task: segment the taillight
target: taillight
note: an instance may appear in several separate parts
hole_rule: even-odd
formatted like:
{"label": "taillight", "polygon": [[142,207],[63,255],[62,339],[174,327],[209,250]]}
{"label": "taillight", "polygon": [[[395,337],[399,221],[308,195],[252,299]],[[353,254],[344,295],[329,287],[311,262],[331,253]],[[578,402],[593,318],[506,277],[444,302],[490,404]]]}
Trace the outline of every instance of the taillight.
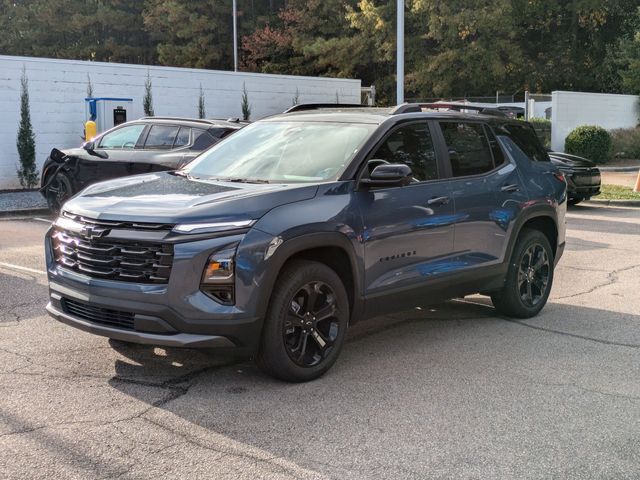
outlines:
{"label": "taillight", "polygon": [[563,172],[554,172],[553,175],[557,180],[563,183],[566,183],[566,178]]}

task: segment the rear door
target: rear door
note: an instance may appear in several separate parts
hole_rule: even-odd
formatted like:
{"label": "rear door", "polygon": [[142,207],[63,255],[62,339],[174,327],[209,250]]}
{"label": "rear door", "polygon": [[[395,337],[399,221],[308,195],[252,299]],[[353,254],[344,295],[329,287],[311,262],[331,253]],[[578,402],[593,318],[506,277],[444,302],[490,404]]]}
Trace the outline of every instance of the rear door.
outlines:
{"label": "rear door", "polygon": [[143,145],[141,150],[143,154],[136,158],[132,163],[132,174],[138,174],[147,173],[158,171],[174,170],[180,165],[183,157],[191,141],[191,127],[169,124],[152,124],[149,129],[144,140]]}
{"label": "rear door", "polygon": [[506,159],[490,127],[482,122],[448,120],[438,122],[443,140],[447,146],[448,166],[450,170],[453,202],[455,213],[454,249],[458,260],[455,264],[455,269],[461,270],[501,263],[505,255],[510,231],[521,204],[527,201],[527,196],[515,166]]}

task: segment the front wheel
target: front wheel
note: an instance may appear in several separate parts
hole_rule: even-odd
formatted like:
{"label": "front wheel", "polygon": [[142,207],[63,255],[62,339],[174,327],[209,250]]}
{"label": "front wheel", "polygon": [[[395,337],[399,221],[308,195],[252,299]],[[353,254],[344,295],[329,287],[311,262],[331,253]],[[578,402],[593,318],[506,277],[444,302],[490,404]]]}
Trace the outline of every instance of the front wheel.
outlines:
{"label": "front wheel", "polygon": [[53,213],[59,213],[64,203],[73,195],[73,191],[70,179],[62,172],[58,172],[46,189],[45,195],[49,209]]}
{"label": "front wheel", "polygon": [[265,320],[262,338],[256,360],[258,367],[266,373],[282,380],[293,382],[300,382],[312,380],[321,376],[331,367],[337,358],[343,344],[349,317],[349,303],[345,288],[338,275],[326,265],[311,261],[296,260],[287,265],[277,280]]}
{"label": "front wheel", "polygon": [[546,304],[552,285],[554,269],[554,263],[553,252],[546,236],[539,230],[523,229],[518,238],[512,255],[504,286],[502,290],[491,295],[494,306],[499,312],[508,316],[520,318],[527,318],[535,316]]}

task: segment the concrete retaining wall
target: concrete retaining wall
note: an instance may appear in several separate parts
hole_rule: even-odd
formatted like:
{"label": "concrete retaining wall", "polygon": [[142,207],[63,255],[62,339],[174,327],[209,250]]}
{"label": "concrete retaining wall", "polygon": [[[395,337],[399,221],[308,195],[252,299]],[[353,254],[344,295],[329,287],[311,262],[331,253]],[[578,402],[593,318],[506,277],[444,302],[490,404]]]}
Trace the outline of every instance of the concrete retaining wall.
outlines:
{"label": "concrete retaining wall", "polygon": [[639,116],[638,105],[639,97],[631,95],[605,94],[580,92],[556,91],[552,94],[552,149],[556,151],[564,151],[565,138],[572,130],[581,125],[597,125],[606,129],[629,128],[635,127],[639,122]]}
{"label": "concrete retaining wall", "polygon": [[207,118],[241,117],[241,96],[244,82],[251,103],[253,120],[282,111],[291,106],[297,88],[300,102],[335,102],[337,93],[341,103],[360,103],[360,80],[262,74],[121,64],[6,56],[0,56],[0,189],[19,188],[16,172],[18,161],[16,142],[20,105],[20,78],[24,67],[28,75],[32,123],[36,136],[36,154],[39,167],[53,147],[64,148],[81,145],[85,115],[85,102],[88,73],[92,80],[94,97],[133,97],[133,111],[128,111],[128,120],[143,116],[142,101],[146,76],[149,71],[153,85],[154,110],[156,115],[196,117],[200,84],[204,90]]}

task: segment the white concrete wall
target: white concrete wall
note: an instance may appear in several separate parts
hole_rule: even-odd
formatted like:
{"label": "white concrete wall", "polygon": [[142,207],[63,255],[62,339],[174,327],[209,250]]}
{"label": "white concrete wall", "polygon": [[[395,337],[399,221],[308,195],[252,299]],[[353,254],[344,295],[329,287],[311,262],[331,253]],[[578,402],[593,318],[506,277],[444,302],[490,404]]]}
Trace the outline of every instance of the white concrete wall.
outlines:
{"label": "white concrete wall", "polygon": [[640,97],[629,95],[607,94],[578,92],[556,91],[552,93],[552,149],[558,151],[564,151],[565,139],[572,130],[581,125],[597,125],[606,129],[629,128],[635,127],[639,122],[638,102]]}
{"label": "white concrete wall", "polygon": [[39,167],[53,147],[66,148],[81,145],[85,111],[87,74],[91,75],[94,97],[133,97],[133,111],[128,111],[128,120],[143,116],[142,102],[147,71],[151,74],[155,115],[196,117],[200,84],[205,92],[207,118],[241,117],[241,99],[243,83],[246,84],[253,120],[283,111],[291,105],[297,88],[300,102],[335,102],[337,92],[341,103],[360,103],[360,80],[248,73],[79,61],[5,56],[0,56],[0,189],[19,188],[16,172],[18,161],[16,142],[20,105],[20,77],[24,66],[28,75],[32,124],[36,135],[36,154]]}

